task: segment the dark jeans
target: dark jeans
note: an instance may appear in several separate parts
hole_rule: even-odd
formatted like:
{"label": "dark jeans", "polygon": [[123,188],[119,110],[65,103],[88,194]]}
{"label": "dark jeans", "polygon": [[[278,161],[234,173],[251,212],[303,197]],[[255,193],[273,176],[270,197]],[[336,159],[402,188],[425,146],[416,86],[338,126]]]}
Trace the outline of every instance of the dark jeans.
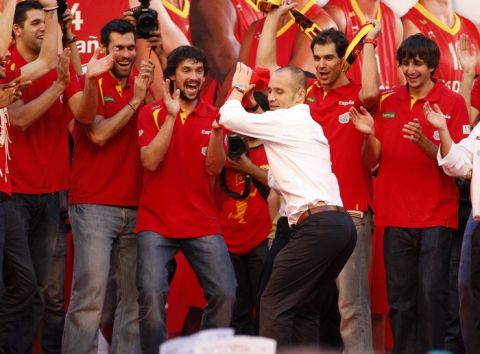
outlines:
{"label": "dark jeans", "polygon": [[15,326],[18,321],[31,311],[31,306],[37,290],[35,275],[29,252],[28,241],[26,233],[20,218],[11,201],[7,201],[0,203],[0,232],[4,238],[4,247],[2,251],[5,280],[5,288],[3,293],[0,297],[0,353],[3,353],[3,348],[7,340],[8,335]]}
{"label": "dark jeans", "polygon": [[169,275],[168,266],[179,250],[183,253],[194,271],[204,292],[204,296],[207,301],[202,320],[202,329],[224,327],[230,326],[235,297],[236,284],[235,275],[224,239],[221,235],[211,235],[194,238],[168,238],[150,231],[145,231],[138,234],[138,248],[137,285],[139,293],[139,308],[140,338],[143,354],[158,354],[159,345],[167,339],[166,335],[165,306],[169,288],[168,279]]}
{"label": "dark jeans", "polygon": [[335,280],[353,251],[356,241],[356,229],[349,214],[341,212],[324,212],[311,215],[300,225],[295,227],[288,243],[277,255],[274,262],[272,274],[261,298],[260,327],[260,335],[275,339],[279,346],[295,344],[308,344],[319,345],[319,334],[320,308],[335,286]]}
{"label": "dark jeans", "polygon": [[390,307],[390,318],[394,341],[393,353],[423,354],[432,349],[442,349],[444,345],[448,310],[447,305],[450,253],[455,230],[443,227],[421,228],[400,228],[386,227],[384,235],[384,256],[387,278],[387,290]]}
{"label": "dark jeans", "polygon": [[12,353],[30,353],[32,348],[32,343],[38,326],[43,317],[45,308],[45,299],[48,286],[48,281],[58,233],[58,228],[60,216],[59,205],[59,193],[49,193],[47,194],[13,194],[12,201],[24,227],[28,235],[28,243],[30,255],[38,286],[38,290],[33,301],[32,306],[18,324],[17,329],[13,332],[9,341]]}
{"label": "dark jeans", "polygon": [[68,213],[65,208],[61,214],[56,244],[52,262],[51,271],[49,275],[48,284],[45,295],[45,311],[43,319],[42,340],[42,344],[43,354],[61,354],[63,330],[65,321],[65,310],[64,305],[65,303],[64,290],[66,254],[67,252],[66,245],[67,223]]}
{"label": "dark jeans", "polygon": [[268,241],[266,240],[246,254],[241,255],[230,253],[230,256],[237,280],[236,299],[232,317],[231,325],[236,334],[253,335],[258,334],[255,323],[254,314],[256,310],[256,296],[258,289],[259,279],[268,251]]}
{"label": "dark jeans", "polygon": [[460,320],[466,353],[469,354],[475,354],[480,352],[480,223],[476,221],[470,216],[466,227],[462,246],[460,263],[459,280]]}

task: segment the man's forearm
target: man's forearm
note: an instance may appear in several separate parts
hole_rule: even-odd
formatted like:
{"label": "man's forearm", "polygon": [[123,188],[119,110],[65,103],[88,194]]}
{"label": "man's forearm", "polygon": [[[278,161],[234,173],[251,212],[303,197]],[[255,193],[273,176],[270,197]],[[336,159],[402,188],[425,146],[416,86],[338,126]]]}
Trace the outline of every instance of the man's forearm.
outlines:
{"label": "man's forearm", "polygon": [[221,171],[224,165],[225,165],[226,157],[223,141],[223,133],[222,129],[217,129],[213,128],[211,133],[206,156],[205,165],[206,170],[209,175],[218,175]]}
{"label": "man's forearm", "polygon": [[18,129],[24,131],[30,127],[35,122],[47,112],[64,91],[64,86],[55,82],[43,93],[35,99],[25,104],[23,101],[18,101],[9,106],[8,109],[10,121],[13,126]]}
{"label": "man's forearm", "polygon": [[86,78],[82,96],[74,112],[77,121],[83,124],[90,124],[94,121],[97,109],[98,103],[98,97],[95,79]]}
{"label": "man's forearm", "polygon": [[27,64],[21,68],[21,73],[24,80],[34,80],[44,75],[55,68],[57,66],[58,58],[58,23],[57,11],[45,11],[45,32],[44,37],[39,55],[37,59]]}
{"label": "man's forearm", "polygon": [[141,149],[141,160],[143,167],[152,172],[155,171],[164,159],[168,150],[173,132],[175,121],[175,117],[168,115],[165,121],[160,130],[151,142],[146,146]]}
{"label": "man's forearm", "polygon": [[276,70],[278,67],[276,55],[277,48],[276,41],[276,34],[278,23],[281,18],[277,15],[273,15],[269,14],[266,18],[261,34],[257,50],[256,61],[256,66],[265,67],[272,71]]}
{"label": "man's forearm", "polygon": [[7,0],[3,9],[2,15],[0,17],[0,55],[4,55],[7,53],[8,47],[10,40],[12,29],[14,14],[16,6],[16,0]]}

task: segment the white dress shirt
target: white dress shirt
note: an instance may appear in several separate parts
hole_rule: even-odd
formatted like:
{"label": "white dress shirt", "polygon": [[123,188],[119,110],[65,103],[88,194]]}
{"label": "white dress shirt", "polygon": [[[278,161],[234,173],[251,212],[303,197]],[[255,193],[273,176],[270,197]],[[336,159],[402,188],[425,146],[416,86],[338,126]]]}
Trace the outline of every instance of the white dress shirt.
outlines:
{"label": "white dress shirt", "polygon": [[466,176],[472,170],[471,189],[472,213],[475,220],[480,220],[480,124],[478,124],[470,134],[469,136],[463,139],[456,145],[453,141],[449,153],[442,158],[440,151],[438,148],[437,159],[438,163],[447,175],[457,177],[462,177]]}
{"label": "white dress shirt", "polygon": [[303,212],[321,202],[331,205],[343,206],[340,196],[337,180],[331,169],[330,152],[328,142],[320,125],[313,120],[308,106],[304,104],[299,104],[287,109],[280,109],[259,114],[247,113],[238,100],[228,100],[220,110],[220,123],[228,129],[246,136],[258,138],[263,140],[270,167],[269,185],[286,200],[286,210],[290,226],[294,224]]}

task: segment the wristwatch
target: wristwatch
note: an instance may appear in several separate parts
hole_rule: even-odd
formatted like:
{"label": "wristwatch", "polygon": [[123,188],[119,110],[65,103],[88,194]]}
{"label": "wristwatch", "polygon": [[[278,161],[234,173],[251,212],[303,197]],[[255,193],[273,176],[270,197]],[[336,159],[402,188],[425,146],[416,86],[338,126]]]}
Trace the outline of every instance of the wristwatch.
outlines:
{"label": "wristwatch", "polygon": [[244,85],[242,84],[233,84],[232,87],[232,89],[236,89],[238,91],[242,94],[245,94],[246,89]]}

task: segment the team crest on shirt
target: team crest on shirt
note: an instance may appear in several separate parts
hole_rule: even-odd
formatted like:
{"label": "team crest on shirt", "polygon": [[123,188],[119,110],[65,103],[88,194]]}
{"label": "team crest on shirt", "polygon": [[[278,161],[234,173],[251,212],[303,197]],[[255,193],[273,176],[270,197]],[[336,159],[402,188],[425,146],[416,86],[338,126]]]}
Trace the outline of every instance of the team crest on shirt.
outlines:
{"label": "team crest on shirt", "polygon": [[469,125],[463,125],[462,128],[463,134],[466,135],[470,134],[472,130],[471,126]]}
{"label": "team crest on shirt", "polygon": [[109,96],[104,96],[103,98],[103,102],[105,103],[109,102],[110,103],[114,103],[115,101],[113,97]]}
{"label": "team crest on shirt", "polygon": [[315,103],[316,102],[316,98],[313,96],[308,96],[307,98],[307,102],[311,104]]}
{"label": "team crest on shirt", "polygon": [[382,118],[387,119],[392,119],[396,118],[396,112],[382,112]]}
{"label": "team crest on shirt", "polygon": [[141,129],[139,129],[138,131],[138,135],[140,138],[143,134],[145,132]]}
{"label": "team crest on shirt", "polygon": [[433,135],[433,139],[439,141],[440,139],[439,133],[438,131],[434,131]]}
{"label": "team crest on shirt", "polygon": [[346,112],[338,116],[338,120],[340,124],[346,124],[348,123],[350,119],[349,114],[349,112]]}
{"label": "team crest on shirt", "polygon": [[208,147],[206,146],[205,146],[201,148],[201,154],[205,156],[207,156]]}

